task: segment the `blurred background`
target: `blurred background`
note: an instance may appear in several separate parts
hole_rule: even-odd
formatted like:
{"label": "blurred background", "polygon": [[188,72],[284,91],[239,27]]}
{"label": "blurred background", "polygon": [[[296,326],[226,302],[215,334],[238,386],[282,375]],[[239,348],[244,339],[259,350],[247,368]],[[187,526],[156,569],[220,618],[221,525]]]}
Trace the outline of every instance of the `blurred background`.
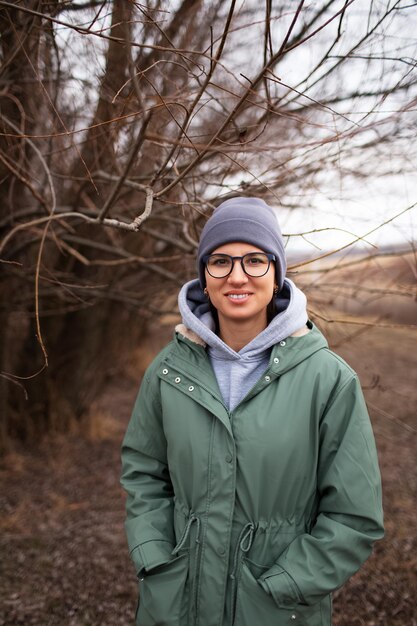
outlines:
{"label": "blurred background", "polygon": [[417,357],[416,165],[417,161],[417,4],[409,0],[328,0],[324,1],[220,0],[31,0],[0,3],[0,625],[132,625],[136,600],[136,584],[123,533],[124,497],[119,484],[119,448],[144,368],[171,337],[178,318],[176,299],[180,285],[196,275],[194,257],[200,230],[214,207],[232,195],[261,196],[276,209],[287,246],[290,277],[307,293],[310,317],[325,333],[331,347],[345,358],[360,375],[374,428],[383,478],[387,533],[364,568],[333,598],[335,626],[417,625],[414,590],[417,568],[415,528]]}

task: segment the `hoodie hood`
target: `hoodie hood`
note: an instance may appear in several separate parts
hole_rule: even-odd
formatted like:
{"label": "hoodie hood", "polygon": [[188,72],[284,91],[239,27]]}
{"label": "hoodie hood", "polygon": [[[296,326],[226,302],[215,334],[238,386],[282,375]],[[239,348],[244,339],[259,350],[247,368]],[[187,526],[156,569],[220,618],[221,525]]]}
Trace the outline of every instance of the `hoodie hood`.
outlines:
{"label": "hoodie hood", "polygon": [[204,294],[198,280],[194,280],[185,284],[179,293],[179,307],[184,324],[175,329],[195,342],[208,347],[207,351],[225,405],[232,410],[244,399],[260,378],[268,367],[272,347],[307,324],[306,299],[304,295],[290,280],[285,279],[283,288],[276,298],[275,304],[278,312],[267,327],[237,353],[215,333],[215,323],[210,310],[208,299]]}
{"label": "hoodie hood", "polygon": [[306,298],[304,294],[290,279],[286,278],[282,289],[275,299],[276,314],[268,326],[258,335],[238,352],[229,347],[215,332],[215,324],[207,298],[203,292],[197,279],[187,282],[181,289],[178,299],[179,310],[185,327],[197,335],[197,343],[205,343],[209,348],[209,353],[213,351],[218,356],[228,360],[237,361],[242,360],[247,361],[261,359],[265,352],[275,344],[289,336],[307,324],[308,318],[306,308]]}

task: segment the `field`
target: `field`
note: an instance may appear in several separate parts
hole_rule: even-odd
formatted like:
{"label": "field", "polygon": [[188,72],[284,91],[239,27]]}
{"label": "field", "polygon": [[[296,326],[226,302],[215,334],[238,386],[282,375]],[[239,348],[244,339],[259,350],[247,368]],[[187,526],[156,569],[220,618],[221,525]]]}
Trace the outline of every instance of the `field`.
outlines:
{"label": "field", "polygon": [[[0,477],[0,626],[121,626],[132,624],[136,599],[136,581],[129,559],[123,531],[124,497],[119,485],[119,447],[135,396],[143,364],[171,333],[167,326],[149,337],[144,345],[133,354],[125,368],[109,385],[98,404],[92,408],[93,419],[87,437],[74,433],[46,438],[41,444],[17,449],[2,461]],[[417,362],[416,302],[412,295],[416,282],[412,263],[402,260],[389,260],[364,273],[362,268],[341,270],[326,279],[326,290],[309,278],[308,296],[315,297],[314,313],[316,321],[325,332],[331,344],[360,374],[374,427],[383,479],[386,535],[363,568],[334,597],[334,626],[417,626],[415,587],[417,571],[417,551],[415,531],[416,506]],[[358,286],[354,294],[346,288],[348,275]],[[326,322],[324,318],[343,319],[343,323]],[[390,280],[380,284],[381,271]],[[380,326],[371,325],[377,318]]]}

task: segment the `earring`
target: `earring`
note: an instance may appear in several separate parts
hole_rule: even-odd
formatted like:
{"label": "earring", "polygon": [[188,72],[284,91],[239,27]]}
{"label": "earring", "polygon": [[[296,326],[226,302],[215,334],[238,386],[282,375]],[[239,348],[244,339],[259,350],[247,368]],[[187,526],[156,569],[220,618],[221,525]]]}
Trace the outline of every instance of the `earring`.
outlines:
{"label": "earring", "polygon": [[209,296],[208,291],[206,286],[203,291],[206,297],[209,299]]}
{"label": "earring", "polygon": [[277,285],[275,285],[274,288],[273,292],[274,296],[277,296],[279,292],[279,289]]}

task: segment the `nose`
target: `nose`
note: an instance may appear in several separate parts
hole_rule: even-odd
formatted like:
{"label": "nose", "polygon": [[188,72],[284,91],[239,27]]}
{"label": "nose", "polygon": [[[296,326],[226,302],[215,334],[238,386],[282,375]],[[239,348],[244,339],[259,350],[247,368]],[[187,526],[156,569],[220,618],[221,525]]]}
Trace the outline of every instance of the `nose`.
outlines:
{"label": "nose", "polygon": [[231,284],[243,284],[247,282],[248,278],[243,269],[239,260],[235,259],[233,263],[233,267],[232,271],[227,278],[227,282]]}

